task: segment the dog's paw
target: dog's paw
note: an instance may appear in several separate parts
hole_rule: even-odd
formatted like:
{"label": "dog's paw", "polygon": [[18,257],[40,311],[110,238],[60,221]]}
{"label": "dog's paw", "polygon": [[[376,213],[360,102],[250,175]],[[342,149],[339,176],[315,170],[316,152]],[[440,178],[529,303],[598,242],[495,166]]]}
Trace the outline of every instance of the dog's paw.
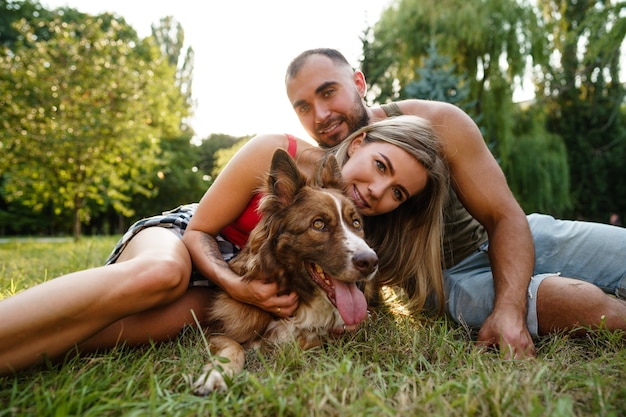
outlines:
{"label": "dog's paw", "polygon": [[228,390],[228,387],[222,373],[215,369],[205,369],[205,370],[196,380],[192,385],[193,391],[195,395],[206,396],[215,391],[220,392],[224,392]]}

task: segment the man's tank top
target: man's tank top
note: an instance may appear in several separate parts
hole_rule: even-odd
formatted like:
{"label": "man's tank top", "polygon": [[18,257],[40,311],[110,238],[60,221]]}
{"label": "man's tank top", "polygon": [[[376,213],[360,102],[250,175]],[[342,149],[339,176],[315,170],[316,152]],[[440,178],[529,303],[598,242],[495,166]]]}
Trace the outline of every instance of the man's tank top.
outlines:
{"label": "man's tank top", "polygon": [[[227,240],[239,247],[242,248],[246,245],[250,234],[253,228],[257,225],[261,218],[258,212],[259,203],[263,193],[256,193],[253,197],[237,220],[224,228],[221,233]],[[294,137],[288,134],[287,136],[289,142],[288,149],[288,153],[294,158],[295,158],[297,147],[297,143]]]}
{"label": "man's tank top", "polygon": [[[449,193],[447,202],[444,211],[444,233],[443,238],[444,260],[445,268],[449,268],[457,264],[468,256],[476,251],[481,244],[488,240],[487,232],[480,223],[469,214],[460,201],[452,187],[449,187]],[[390,103],[381,106],[388,117],[403,115],[397,103]]]}

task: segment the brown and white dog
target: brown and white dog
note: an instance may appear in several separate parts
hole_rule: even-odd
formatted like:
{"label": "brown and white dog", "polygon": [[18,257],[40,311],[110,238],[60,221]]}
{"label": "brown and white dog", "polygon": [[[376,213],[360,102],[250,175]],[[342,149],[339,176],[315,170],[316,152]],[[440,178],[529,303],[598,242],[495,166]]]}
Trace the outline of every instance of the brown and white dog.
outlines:
{"label": "brown and white dog", "polygon": [[278,344],[296,341],[304,349],[318,346],[331,329],[340,328],[345,324],[357,324],[367,317],[367,304],[363,294],[355,284],[371,280],[377,271],[378,259],[376,253],[365,243],[362,219],[351,201],[345,195],[339,167],[334,157],[330,156],[321,163],[315,178],[307,180],[286,152],[279,150],[274,155],[263,198],[259,208],[263,219],[252,232],[248,244],[229,264],[245,281],[273,279],[288,292],[295,290],[299,297],[299,306],[291,317],[279,318],[254,306],[236,301],[223,292],[216,291],[204,317],[213,359],[193,384],[194,392],[199,395],[206,395],[213,391],[227,391],[224,375],[231,377],[244,369],[245,349],[260,347],[263,343]]}

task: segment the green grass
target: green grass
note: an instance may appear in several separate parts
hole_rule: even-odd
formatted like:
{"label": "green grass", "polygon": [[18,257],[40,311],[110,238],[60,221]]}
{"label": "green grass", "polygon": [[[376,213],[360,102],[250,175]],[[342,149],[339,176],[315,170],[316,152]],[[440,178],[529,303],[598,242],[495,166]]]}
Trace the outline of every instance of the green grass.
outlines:
{"label": "green grass", "polygon": [[[537,341],[538,359],[522,361],[503,361],[497,352],[481,352],[473,347],[473,335],[445,319],[422,323],[407,316],[382,312],[359,330],[316,349],[303,351],[293,346],[282,347],[270,352],[248,352],[246,371],[233,379],[230,392],[201,398],[191,394],[187,375],[197,375],[207,357],[200,331],[188,328],[176,341],[137,349],[119,348],[99,354],[70,357],[62,364],[40,366],[9,377],[0,377],[0,416],[231,416],[423,416],[626,416],[626,342],[621,334],[602,333],[593,337],[574,339],[564,335],[556,335]],[[12,242],[0,244],[0,299],[39,282],[78,269],[100,265],[116,241],[115,237],[84,238],[81,242]]]}

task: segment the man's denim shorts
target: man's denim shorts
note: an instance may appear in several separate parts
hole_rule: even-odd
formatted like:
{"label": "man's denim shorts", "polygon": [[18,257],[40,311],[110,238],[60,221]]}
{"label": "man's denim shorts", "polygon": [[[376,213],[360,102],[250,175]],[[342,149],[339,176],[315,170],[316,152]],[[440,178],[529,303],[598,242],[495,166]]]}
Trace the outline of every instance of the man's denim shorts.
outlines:
{"label": "man's denim shorts", "polygon": [[[538,336],[538,325],[536,304],[538,287],[545,278],[557,275],[578,279],[595,284],[605,292],[626,299],[626,229],[604,224],[578,221],[558,220],[548,215],[532,214],[527,217],[535,244],[535,269],[528,288],[528,308],[527,325],[532,336]],[[488,257],[488,241],[474,253],[453,267],[444,271],[444,281],[447,300],[446,308],[455,321],[478,329],[492,311],[494,302],[494,290],[492,273]]]}

